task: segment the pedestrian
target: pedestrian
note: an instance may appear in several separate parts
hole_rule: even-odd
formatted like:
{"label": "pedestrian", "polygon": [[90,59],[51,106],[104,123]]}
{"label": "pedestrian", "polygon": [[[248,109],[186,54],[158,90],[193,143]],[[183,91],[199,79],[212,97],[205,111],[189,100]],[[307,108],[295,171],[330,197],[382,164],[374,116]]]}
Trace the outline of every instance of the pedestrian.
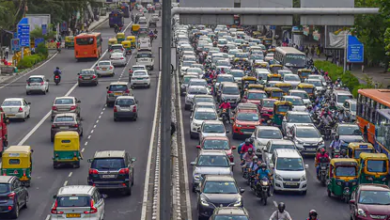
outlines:
{"label": "pedestrian", "polygon": [[313,44],[310,51],[311,53],[311,57],[314,58],[315,51],[315,47]]}
{"label": "pedestrian", "polygon": [[5,50],[5,56],[8,60],[9,52],[9,47],[6,47]]}
{"label": "pedestrian", "polygon": [[31,55],[32,53],[34,56],[35,52],[35,47],[32,47],[31,51]]}
{"label": "pedestrian", "polygon": [[364,73],[364,69],[365,67],[363,63],[361,66],[361,70],[363,74]]}
{"label": "pedestrian", "polygon": [[309,54],[309,49],[307,45],[305,47],[305,52],[307,58]]}

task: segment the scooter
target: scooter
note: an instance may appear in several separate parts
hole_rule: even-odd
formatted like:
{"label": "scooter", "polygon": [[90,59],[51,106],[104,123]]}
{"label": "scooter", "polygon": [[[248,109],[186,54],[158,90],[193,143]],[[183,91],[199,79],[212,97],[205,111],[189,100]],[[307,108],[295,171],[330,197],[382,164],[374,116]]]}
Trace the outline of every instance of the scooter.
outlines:
{"label": "scooter", "polygon": [[57,86],[60,82],[61,80],[61,79],[59,75],[55,75],[54,77],[54,81]]}
{"label": "scooter", "polygon": [[263,180],[258,181],[255,192],[256,196],[260,197],[263,204],[265,207],[267,204],[268,194],[270,183],[270,181],[266,178],[261,179]]}

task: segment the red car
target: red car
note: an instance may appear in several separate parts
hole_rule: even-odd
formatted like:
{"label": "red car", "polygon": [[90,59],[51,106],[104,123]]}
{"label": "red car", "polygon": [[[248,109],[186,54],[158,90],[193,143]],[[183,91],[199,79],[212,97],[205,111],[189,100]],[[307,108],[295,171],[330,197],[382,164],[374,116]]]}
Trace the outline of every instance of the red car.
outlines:
{"label": "red car", "polygon": [[352,194],[350,202],[350,208],[351,220],[376,220],[380,219],[387,220],[390,218],[390,189],[387,185],[371,184],[360,184],[356,190]]}
{"label": "red car", "polygon": [[261,118],[262,118],[264,122],[269,121],[267,120],[272,119],[273,115],[273,113],[274,103],[278,101],[279,100],[267,98],[266,99],[262,99],[259,105],[260,109]]}
{"label": "red car", "polygon": [[241,110],[236,113],[236,114],[234,118],[234,122],[232,128],[233,135],[233,139],[236,139],[240,137],[247,137],[251,136],[256,126],[261,125],[261,120],[257,111],[258,110]]}
{"label": "red car", "polygon": [[198,149],[209,150],[224,150],[229,158],[231,162],[234,162],[234,157],[233,152],[232,150],[236,149],[236,146],[230,146],[230,142],[228,138],[226,137],[212,137],[208,136],[210,137],[205,137],[200,145],[197,146]]}
{"label": "red car", "polygon": [[267,95],[265,91],[261,90],[246,90],[244,94],[242,99],[241,102],[245,103],[250,102],[248,103],[253,103],[259,105],[262,99],[268,98],[267,97]]}

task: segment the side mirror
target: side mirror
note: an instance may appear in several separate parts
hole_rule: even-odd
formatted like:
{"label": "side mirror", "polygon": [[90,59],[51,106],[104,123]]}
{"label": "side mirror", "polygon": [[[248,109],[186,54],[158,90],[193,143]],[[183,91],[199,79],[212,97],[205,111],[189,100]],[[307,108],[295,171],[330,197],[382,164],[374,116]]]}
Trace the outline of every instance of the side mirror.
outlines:
{"label": "side mirror", "polygon": [[134,157],[132,158],[131,159],[132,162],[136,162],[136,158]]}
{"label": "side mirror", "polygon": [[201,129],[199,128],[198,127],[197,132],[201,132]]}
{"label": "side mirror", "polygon": [[78,99],[77,103],[81,103],[80,99],[79,101]]}
{"label": "side mirror", "polygon": [[235,150],[236,148],[236,146],[232,146],[232,150]]}
{"label": "side mirror", "polygon": [[93,159],[88,159],[87,161],[88,163],[92,163],[93,161]]}
{"label": "side mirror", "polygon": [[56,199],[57,197],[57,195],[53,195],[53,199]]}
{"label": "side mirror", "polygon": [[201,149],[201,146],[199,145],[197,145],[196,148]]}
{"label": "side mirror", "polygon": [[245,192],[245,189],[241,188],[239,190],[241,195],[242,194]]}
{"label": "side mirror", "polygon": [[29,105],[31,105],[31,102],[26,103]]}
{"label": "side mirror", "polygon": [[109,89],[108,85],[106,88],[107,89]]}
{"label": "side mirror", "polygon": [[80,73],[77,73],[77,75],[80,75]]}
{"label": "side mirror", "polygon": [[137,100],[134,102],[137,104],[140,102]]}
{"label": "side mirror", "polygon": [[350,199],[349,204],[355,204],[355,200],[351,200]]}
{"label": "side mirror", "polygon": [[191,164],[191,166],[195,166],[196,164],[195,160],[194,162],[189,163]]}
{"label": "side mirror", "polygon": [[49,82],[49,79],[46,79],[46,82]]}
{"label": "side mirror", "polygon": [[7,118],[5,121],[6,124],[10,124],[10,120]]}
{"label": "side mirror", "polygon": [[35,152],[33,151],[35,150],[31,149],[31,153]]}

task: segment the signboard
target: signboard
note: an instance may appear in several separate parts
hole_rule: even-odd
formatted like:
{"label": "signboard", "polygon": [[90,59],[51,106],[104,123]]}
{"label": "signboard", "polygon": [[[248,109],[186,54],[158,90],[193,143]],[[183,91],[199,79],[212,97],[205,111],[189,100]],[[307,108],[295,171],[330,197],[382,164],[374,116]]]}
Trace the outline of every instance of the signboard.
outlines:
{"label": "signboard", "polygon": [[64,21],[61,25],[61,32],[67,31],[67,23],[65,22]]}
{"label": "signboard", "polygon": [[42,35],[46,35],[47,33],[47,25],[46,24],[42,24]]}
{"label": "signboard", "polygon": [[44,43],[44,38],[35,38],[34,41],[34,45],[36,49],[40,43]]}
{"label": "signboard", "polygon": [[17,38],[15,38],[11,40],[11,49],[14,51],[19,51],[20,49],[20,40]]}
{"label": "signboard", "polygon": [[348,34],[347,41],[347,62],[352,63],[363,63],[364,61],[364,46],[355,36],[349,35]]}
{"label": "signboard", "polygon": [[272,25],[268,28],[271,30],[276,30],[276,26],[274,25]]}
{"label": "signboard", "polygon": [[303,29],[303,34],[306,36],[308,36],[310,32],[310,27],[308,26],[304,26]]}
{"label": "signboard", "polygon": [[292,28],[292,32],[302,32],[301,28],[297,26],[293,26]]}
{"label": "signboard", "polygon": [[22,18],[20,22],[18,23],[17,27],[18,37],[20,40],[20,46],[23,47],[30,47],[30,27],[28,18]]}

